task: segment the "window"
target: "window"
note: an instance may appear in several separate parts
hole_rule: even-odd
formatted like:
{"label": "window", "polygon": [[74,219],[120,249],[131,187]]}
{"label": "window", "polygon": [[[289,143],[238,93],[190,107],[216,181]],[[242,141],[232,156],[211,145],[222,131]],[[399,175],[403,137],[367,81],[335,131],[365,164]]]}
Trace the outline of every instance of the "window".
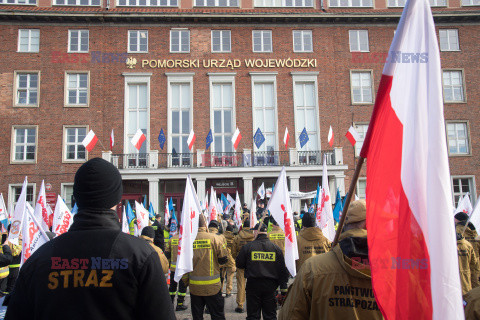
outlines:
{"label": "window", "polygon": [[454,206],[457,207],[459,199],[465,195],[465,194],[469,193],[472,203],[474,203],[476,196],[476,192],[474,189],[474,182],[472,177],[453,177],[452,175],[453,196]]}
{"label": "window", "polygon": [[147,83],[132,83],[128,85],[128,117],[127,121],[128,125],[127,134],[127,139],[128,153],[139,153],[146,154],[148,142],[143,143],[139,152],[130,142],[139,128],[147,137],[148,117],[148,87]]}
{"label": "window", "polygon": [[86,160],[86,152],[85,148],[82,143],[88,131],[86,126],[78,127],[68,126],[64,126],[64,161],[82,161]]}
{"label": "window", "polygon": [[87,30],[69,30],[68,52],[88,52],[89,50],[89,31]]}
{"label": "window", "polygon": [[55,0],[55,1],[54,5],[58,5],[77,6],[100,6],[100,0]]}
{"label": "window", "polygon": [[352,103],[357,103],[362,104],[369,103],[367,104],[373,103],[372,82],[371,75],[371,71],[351,71],[351,85]]}
{"label": "window", "polygon": [[368,30],[349,30],[349,36],[350,52],[369,52]]}
{"label": "window", "polygon": [[39,42],[40,30],[36,29],[19,29],[18,40],[18,52],[39,52]]}
{"label": "window", "polygon": [[450,155],[462,155],[469,154],[470,152],[469,139],[469,135],[467,122],[447,122],[447,131],[448,149]]}
{"label": "window", "polygon": [[430,6],[433,7],[443,7],[447,6],[447,0],[430,0]]}
{"label": "window", "polygon": [[235,129],[234,94],[234,75],[220,75],[210,74],[210,85],[211,91],[210,95],[211,115],[211,126],[213,134],[213,147],[214,152],[234,152],[231,140]]}
{"label": "window", "polygon": [[255,0],[255,7],[313,7],[313,0]]}
{"label": "window", "polygon": [[16,75],[16,100],[15,102],[16,106],[38,106],[38,99],[39,77],[39,73],[28,72],[17,72]]}
{"label": "window", "polygon": [[128,52],[131,53],[144,53],[148,52],[148,31],[144,30],[143,31],[133,30],[129,30],[128,33]]}
{"label": "window", "polygon": [[89,77],[88,73],[66,73],[67,81],[67,91],[66,100],[65,104],[69,106],[88,106],[88,99]]}
{"label": "window", "polygon": [[64,198],[65,203],[68,207],[71,210],[73,206],[73,183],[62,183],[61,186],[61,195],[63,200]]}
{"label": "window", "polygon": [[293,40],[294,52],[313,52],[313,50],[312,31],[308,30],[294,30],[293,33]]}
{"label": "window", "polygon": [[277,150],[277,118],[276,111],[277,113],[276,96],[276,74],[266,75],[259,75],[251,73],[252,77],[253,99],[253,131],[256,132],[258,127],[266,139],[259,149],[255,145],[253,150],[264,151],[268,151],[272,152]]}
{"label": "window", "polygon": [[368,124],[355,124],[355,129],[357,132],[360,138],[360,139],[356,141],[355,146],[355,156],[359,156],[362,148],[363,144],[368,128]]}
{"label": "window", "polygon": [[[23,184],[12,184],[14,185],[9,185],[9,199],[10,207],[9,211],[13,216],[13,212],[16,205],[21,194]],[[31,208],[35,208],[35,189],[36,185],[33,183],[29,183],[27,184],[26,193],[26,201],[33,207]]]}
{"label": "window", "polygon": [[188,30],[171,30],[170,35],[170,52],[189,52],[190,50],[190,31]]}
{"label": "window", "polygon": [[195,6],[204,7],[238,7],[238,0],[196,0],[195,2]]}
{"label": "window", "polygon": [[444,102],[464,102],[463,76],[461,70],[443,70],[443,86]]}
{"label": "window", "polygon": [[35,0],[0,0],[0,4],[9,4],[26,5],[36,5],[37,3],[37,1]]}
{"label": "window", "polygon": [[357,195],[359,199],[366,199],[366,178],[359,178],[357,184],[357,191],[356,195]]}
{"label": "window", "polygon": [[458,30],[456,29],[440,29],[439,31],[440,45],[440,50],[443,51],[460,51],[459,47]]}
{"label": "window", "polygon": [[230,52],[231,50],[231,31],[229,30],[212,30],[211,34],[212,42],[212,52]]}
{"label": "window", "polygon": [[480,0],[462,0],[462,5],[465,6],[480,6]]}
{"label": "window", "polygon": [[37,129],[36,126],[14,126],[12,136],[13,141],[12,148],[12,162],[30,162],[34,163],[36,160]]}
{"label": "window", "polygon": [[332,7],[372,7],[373,5],[372,0],[330,0],[330,2],[329,6]]}
{"label": "window", "polygon": [[138,6],[147,7],[145,6],[152,7],[178,7],[178,0],[118,0],[117,5],[120,6]]}
{"label": "window", "polygon": [[272,52],[272,32],[269,30],[254,30],[253,33],[253,52]]}
{"label": "window", "polygon": [[388,7],[404,7],[406,2],[406,0],[388,0]]}

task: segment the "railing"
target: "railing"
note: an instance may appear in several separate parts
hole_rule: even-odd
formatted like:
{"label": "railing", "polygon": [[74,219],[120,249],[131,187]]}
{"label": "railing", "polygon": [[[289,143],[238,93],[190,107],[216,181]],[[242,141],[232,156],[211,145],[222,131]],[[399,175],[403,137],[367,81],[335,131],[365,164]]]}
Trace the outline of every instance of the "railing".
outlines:
{"label": "railing", "polygon": [[253,153],[253,162],[252,166],[290,166],[289,155],[289,151],[271,151],[257,152],[259,151]]}
{"label": "railing", "polygon": [[298,157],[298,165],[323,165],[323,155],[326,154],[326,157],[327,165],[334,165],[335,163],[335,156],[334,152],[330,151],[297,151]]}

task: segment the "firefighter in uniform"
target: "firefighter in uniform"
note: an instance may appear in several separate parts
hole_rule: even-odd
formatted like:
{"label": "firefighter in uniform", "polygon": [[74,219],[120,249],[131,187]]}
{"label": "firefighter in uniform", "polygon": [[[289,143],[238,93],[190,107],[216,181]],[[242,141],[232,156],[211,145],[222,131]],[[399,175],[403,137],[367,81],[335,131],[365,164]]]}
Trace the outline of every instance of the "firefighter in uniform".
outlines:
{"label": "firefighter in uniform", "polygon": [[[6,279],[9,275],[9,266],[12,262],[13,258],[11,250],[8,244],[10,242],[6,242],[0,249],[0,280],[5,281],[5,289],[7,282],[6,284],[7,279]],[[2,292],[0,296],[4,296],[6,294]]]}
{"label": "firefighter in uniform", "polygon": [[305,262],[296,277],[288,293],[284,304],[280,311],[279,318],[287,320],[295,319],[366,319],[371,320],[384,319],[375,300],[372,287],[370,270],[368,262],[368,252],[366,224],[366,204],[364,200],[353,201],[348,209],[344,231],[340,237],[340,242],[330,252],[312,257]]}
{"label": "firefighter in uniform", "polygon": [[304,262],[309,258],[326,252],[330,251],[331,244],[329,240],[324,236],[320,228],[316,227],[316,223],[314,214],[306,212],[303,216],[303,223],[304,229],[302,229],[298,236],[297,241],[299,258],[296,262],[296,270],[299,271]]}
{"label": "firefighter in uniform", "polygon": [[218,236],[208,232],[204,216],[200,214],[198,233],[193,245],[193,271],[184,277],[189,279],[191,302],[191,309],[193,320],[203,319],[203,314],[206,305],[213,320],[218,319],[225,319],[224,308],[224,299],[222,295],[222,287],[220,279],[220,266],[228,262],[228,252]]}
{"label": "firefighter in uniform", "polygon": [[236,264],[238,268],[244,269],[246,280],[247,320],[261,319],[261,313],[264,320],[276,320],[276,309],[275,292],[280,283],[286,283],[288,279],[289,274],[286,268],[283,253],[280,247],[270,241],[267,235],[267,227],[262,223],[255,226],[255,231],[256,235],[255,240],[244,245],[236,259]]}
{"label": "firefighter in uniform", "polygon": [[175,234],[168,242],[166,247],[165,254],[170,262],[170,278],[169,293],[173,304],[176,295],[178,294],[177,302],[176,311],[182,311],[187,309],[184,303],[187,287],[184,281],[181,279],[178,284],[178,292],[177,289],[177,283],[174,279],[175,274],[178,249],[179,235]]}
{"label": "firefighter in uniform", "polygon": [[479,258],[480,260],[480,240],[477,240],[478,235],[476,230],[474,226],[471,222],[468,222],[468,215],[463,212],[462,212],[455,214],[455,221],[456,225],[458,225],[463,226],[463,235],[468,242],[473,246],[475,254],[478,260]]}
{"label": "firefighter in uniform", "polygon": [[[233,263],[233,266],[229,268],[228,266],[226,269],[226,297],[230,297],[231,295],[232,290],[233,286],[233,280],[236,270],[235,263]],[[225,237],[227,241],[227,248],[231,256],[233,241],[235,236],[233,232],[234,231],[234,227],[232,225],[228,225],[224,234]],[[233,256],[232,259],[233,261]]]}
{"label": "firefighter in uniform", "polygon": [[[254,235],[252,230],[250,230],[250,219],[245,219],[243,223],[243,228],[233,240],[232,249],[232,255],[235,260],[238,254],[244,245],[254,240]],[[244,311],[243,307],[245,302],[245,281],[244,270],[237,267],[237,272],[236,276],[237,280],[237,299],[236,297],[237,306],[234,311],[238,313],[243,313]]]}
{"label": "firefighter in uniform", "polygon": [[465,319],[468,320],[476,320],[480,319],[480,287],[476,287],[478,288],[473,289],[467,293],[464,297],[464,302],[463,300],[465,315]]}
{"label": "firefighter in uniform", "polygon": [[9,246],[11,250],[13,258],[12,257],[12,262],[9,266],[9,274],[7,279],[7,283],[6,292],[8,293],[12,292],[15,283],[18,276],[21,259],[22,245],[22,241],[23,240],[19,239],[19,244],[15,245],[9,242]]}
{"label": "firefighter in uniform", "polygon": [[460,225],[456,225],[457,237],[457,250],[458,256],[460,277],[462,288],[462,294],[464,295],[471,290],[479,286],[479,278],[480,270],[478,258],[476,256],[472,245],[463,237],[462,232],[464,227]]}
{"label": "firefighter in uniform", "polygon": [[[269,218],[268,218],[272,225],[272,230],[268,232],[267,236],[271,242],[278,246],[282,250],[283,256],[285,253],[285,234],[276,221],[271,215]],[[287,286],[288,278],[284,282],[280,282],[280,295],[277,295],[276,300],[277,298],[278,305],[282,305],[285,297],[287,293],[288,285]]]}
{"label": "firefighter in uniform", "polygon": [[164,274],[168,274],[169,263],[167,258],[161,248],[155,245],[154,243],[155,231],[153,227],[151,226],[147,226],[142,229],[141,234],[141,238],[143,238],[157,253],[159,257],[162,268]]}

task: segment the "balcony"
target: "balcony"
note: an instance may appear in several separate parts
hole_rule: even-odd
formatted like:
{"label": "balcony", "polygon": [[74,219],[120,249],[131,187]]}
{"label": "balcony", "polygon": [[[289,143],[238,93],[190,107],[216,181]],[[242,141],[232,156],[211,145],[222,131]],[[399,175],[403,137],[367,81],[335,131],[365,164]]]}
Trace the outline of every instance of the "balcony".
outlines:
{"label": "balcony", "polygon": [[314,151],[297,151],[295,148],[288,151],[265,151],[265,152],[246,150],[242,152],[227,152],[223,153],[207,152],[198,149],[196,153],[159,153],[155,149],[149,153],[115,154],[108,152],[103,152],[103,158],[111,162],[119,169],[146,169],[169,168],[210,168],[233,167],[263,167],[286,166],[292,167],[307,166],[319,166],[323,165],[323,156],[326,155],[327,165],[332,165],[343,164],[343,153],[341,148],[335,148],[334,150]]}

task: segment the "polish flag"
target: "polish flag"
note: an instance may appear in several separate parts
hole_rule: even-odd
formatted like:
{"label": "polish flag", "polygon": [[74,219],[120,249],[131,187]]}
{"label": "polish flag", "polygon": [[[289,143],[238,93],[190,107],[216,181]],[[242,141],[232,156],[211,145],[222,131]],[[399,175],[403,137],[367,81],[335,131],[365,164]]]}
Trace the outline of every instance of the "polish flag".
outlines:
{"label": "polish flag", "polygon": [[349,140],[353,147],[355,144],[355,143],[361,139],[358,133],[352,125],[347,132],[346,135],[347,139]]}
{"label": "polish flag", "polygon": [[215,192],[213,188],[214,187],[211,187],[210,198],[208,211],[209,215],[209,221],[212,221],[217,219],[217,213],[218,215],[217,208],[217,204]]}
{"label": "polish flag", "polygon": [[98,140],[98,139],[93,130],[90,130],[89,132],[82,142],[83,146],[85,147],[88,152],[91,152],[95,146]]}
{"label": "polish flag", "polygon": [[114,143],[114,131],[112,128],[110,139],[110,151],[114,150],[113,149]]}
{"label": "polish flag", "polygon": [[193,130],[193,128],[190,132],[190,133],[187,140],[188,147],[190,151],[191,151],[195,142],[196,138],[196,136]]}
{"label": "polish flag", "polygon": [[131,141],[131,142],[135,147],[138,150],[140,150],[144,141],[146,140],[146,136],[145,135],[142,131],[141,129],[138,129]]}
{"label": "polish flag", "polygon": [[242,137],[238,128],[239,127],[237,127],[235,132],[231,140],[233,144],[234,149],[236,150]]}
{"label": "polish flag", "polygon": [[288,128],[286,127],[284,136],[283,141],[286,149],[288,149],[288,144],[290,137],[288,130]]}
{"label": "polish flag", "polygon": [[328,134],[328,142],[330,146],[331,147],[332,147],[334,142],[334,136],[332,127],[330,126]]}
{"label": "polish flag", "polygon": [[271,198],[268,204],[267,209],[285,233],[285,264],[292,277],[295,277],[296,271],[295,260],[299,259],[296,235],[295,231],[293,213],[287,183],[285,166],[283,167],[278,178]]}
{"label": "polish flag", "polygon": [[386,319],[464,319],[455,232],[452,216],[453,208],[442,96],[442,75],[439,52],[433,17],[428,0],[408,0],[406,4],[390,49],[388,60],[384,68],[369,128],[361,152],[361,157],[367,158],[367,219],[368,241],[373,290],[380,309]]}
{"label": "polish flag", "polygon": [[54,213],[52,231],[58,236],[68,231],[73,221],[73,215],[63,200],[59,195],[58,195]]}
{"label": "polish flag", "polygon": [[137,224],[138,235],[141,235],[141,231],[142,231],[144,227],[148,226],[149,218],[149,211],[140,203],[136,201],[135,202],[135,209],[137,221],[136,220]]}
{"label": "polish flag", "polygon": [[256,209],[257,211],[256,204],[256,198],[252,199],[250,211],[250,228],[253,229],[258,222],[256,214]]}

